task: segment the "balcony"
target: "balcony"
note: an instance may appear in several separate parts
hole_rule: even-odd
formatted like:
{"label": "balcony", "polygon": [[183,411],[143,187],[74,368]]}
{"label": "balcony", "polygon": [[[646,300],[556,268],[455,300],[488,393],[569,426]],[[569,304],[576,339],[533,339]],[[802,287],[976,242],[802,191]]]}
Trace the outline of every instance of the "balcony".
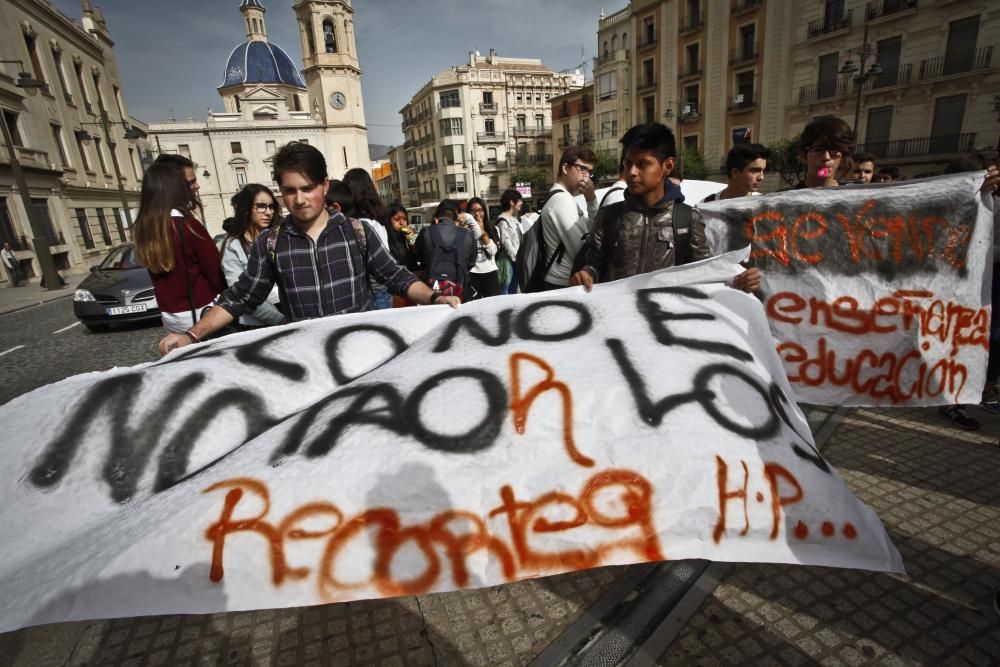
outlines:
{"label": "balcony", "polygon": [[730,53],[730,64],[736,66],[750,63],[756,61],[758,57],[758,50],[756,45],[750,45],[743,48],[734,50]]}
{"label": "balcony", "polygon": [[807,104],[821,100],[838,98],[847,95],[850,88],[851,77],[842,77],[842,78],[823,81],[816,84],[799,88],[799,104]]}
{"label": "balcony", "polygon": [[589,130],[584,130],[579,133],[579,139],[578,144],[583,145],[592,144],[594,137],[593,133]]}
{"label": "balcony", "polygon": [[419,189],[419,183],[416,181],[408,181],[407,184],[407,190],[410,191],[415,191]]}
{"label": "balcony", "polygon": [[677,121],[681,124],[689,124],[697,122],[701,117],[697,102],[688,102],[683,105],[688,110],[681,114]]}
{"label": "balcony", "polygon": [[699,13],[685,17],[679,28],[679,35],[683,35],[695,32],[701,29],[704,24],[704,19],[703,14]]}
{"label": "balcony", "polygon": [[976,133],[963,133],[965,134],[932,136],[912,139],[896,140],[877,142],[868,142],[857,147],[857,152],[868,152],[880,159],[907,158],[913,158],[968,153],[974,150]]}
{"label": "balcony", "polygon": [[728,112],[737,113],[751,110],[756,107],[756,102],[752,93],[742,93],[731,99],[728,108]]}
{"label": "balcony", "polygon": [[[595,65],[599,67],[600,66],[621,60],[630,60],[630,51],[626,50],[620,50],[617,52],[607,53],[596,58],[595,59]],[[620,58],[616,57],[619,52],[624,55]]]}
{"label": "balcony", "polygon": [[644,93],[655,89],[657,85],[657,81],[653,78],[649,77],[638,83],[637,88],[637,93]]}
{"label": "balcony", "polygon": [[513,131],[513,136],[524,137],[537,137],[550,135],[552,130],[551,126],[539,128],[537,127],[532,128],[524,127],[515,127]]}
{"label": "balcony", "polygon": [[410,139],[405,139],[403,145],[404,149],[406,149],[411,148],[415,146],[415,144],[414,140]]}
{"label": "balcony", "polygon": [[901,85],[909,84],[911,80],[912,68],[912,64],[907,64],[888,70],[884,70],[880,75],[869,78],[864,85],[864,90],[874,90]]}
{"label": "balcony", "polygon": [[653,48],[657,43],[656,37],[650,37],[640,42],[637,46],[637,51],[640,52]]}
{"label": "balcony", "polygon": [[918,79],[922,81],[989,69],[991,65],[993,46],[988,46],[973,50],[954,53],[939,57],[922,61],[919,67]]}
{"label": "balcony", "polygon": [[505,133],[501,132],[479,132],[476,134],[477,142],[482,143],[505,143]]}
{"label": "balcony", "polygon": [[808,24],[807,33],[808,37],[812,38],[829,34],[850,28],[852,15],[852,10],[847,10],[840,16],[829,16],[816,20],[812,21]]}
{"label": "balcony", "polygon": [[552,155],[530,155],[516,154],[515,159],[516,163],[520,165],[551,164],[553,160]]}
{"label": "balcony", "polygon": [[503,160],[486,160],[488,161],[478,163],[478,168],[481,173],[485,173],[507,170],[507,163]]}
{"label": "balcony", "polygon": [[49,169],[51,164],[49,160],[47,152],[19,146],[15,146],[15,151],[18,159],[22,165],[41,168],[45,169]]}
{"label": "balcony", "polygon": [[405,162],[405,168],[409,170],[410,169],[416,169],[417,167],[417,162],[414,160],[409,160]]}
{"label": "balcony", "polygon": [[565,135],[560,137],[558,141],[558,147],[562,149],[572,146],[576,145],[576,143],[571,135]]}
{"label": "balcony", "polygon": [[487,190],[487,197],[499,197],[501,193],[499,186],[490,186]]}
{"label": "balcony", "polygon": [[433,133],[424,136],[414,144],[419,147],[432,143],[435,139],[435,135]]}
{"label": "balcony", "polygon": [[483,102],[485,103],[480,103],[479,108],[481,115],[498,115],[498,103],[487,103]]}
{"label": "balcony", "polygon": [[437,162],[425,162],[418,167],[418,171],[422,173],[433,171],[437,169]]}
{"label": "balcony", "polygon": [[421,200],[428,201],[439,199],[440,197],[439,193],[435,191],[421,191],[419,194]]}
{"label": "balcony", "polygon": [[703,71],[701,62],[697,62],[693,63],[687,63],[678,73],[678,80],[682,81],[686,79],[697,78],[702,75]]}
{"label": "balcony", "polygon": [[761,6],[763,0],[732,0],[731,7],[731,14],[734,16],[740,16],[756,10]]}
{"label": "balcony", "polygon": [[866,21],[871,21],[896,14],[911,9],[916,9],[918,5],[918,0],[874,0],[874,1],[866,3],[865,10]]}

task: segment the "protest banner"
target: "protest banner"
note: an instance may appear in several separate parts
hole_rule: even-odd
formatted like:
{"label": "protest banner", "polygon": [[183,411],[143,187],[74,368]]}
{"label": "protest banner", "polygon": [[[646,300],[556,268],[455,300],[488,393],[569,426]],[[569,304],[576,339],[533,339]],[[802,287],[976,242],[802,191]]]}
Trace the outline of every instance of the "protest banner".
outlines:
{"label": "protest banner", "polygon": [[688,558],[825,565],[900,572],[903,563],[876,515],[857,499],[816,449],[805,418],[792,400],[758,300],[723,285],[736,274],[747,251],[598,287],[484,300],[453,309],[435,306],[336,316],[185,347],[152,364],[72,377],[0,406],[0,421],[19,439],[5,443],[5,474],[0,480],[0,631],[49,622],[101,617],[274,608],[479,587],[603,565]]}
{"label": "protest banner", "polygon": [[879,185],[799,190],[705,204],[700,207],[714,254],[751,243],[753,261],[762,271],[762,296],[777,348],[798,401],[829,405],[922,406],[980,402],[989,348],[991,253],[993,233],[992,200],[979,192],[983,176],[979,173]]}

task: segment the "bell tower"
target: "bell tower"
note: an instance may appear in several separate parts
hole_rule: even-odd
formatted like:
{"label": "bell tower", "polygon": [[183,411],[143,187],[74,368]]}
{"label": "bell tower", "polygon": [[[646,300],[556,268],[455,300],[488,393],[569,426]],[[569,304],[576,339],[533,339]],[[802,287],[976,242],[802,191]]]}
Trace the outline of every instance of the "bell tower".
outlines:
{"label": "bell tower", "polygon": [[248,41],[267,41],[267,35],[264,20],[265,9],[259,0],[243,0],[240,9],[244,19],[244,26]]}
{"label": "bell tower", "polygon": [[350,0],[294,0],[293,8],[297,18],[303,52],[303,73],[309,96],[309,112],[326,126],[330,144],[327,155],[332,177],[341,175],[340,166],[370,168],[361,79],[362,75],[356,47],[353,16],[354,10]]}

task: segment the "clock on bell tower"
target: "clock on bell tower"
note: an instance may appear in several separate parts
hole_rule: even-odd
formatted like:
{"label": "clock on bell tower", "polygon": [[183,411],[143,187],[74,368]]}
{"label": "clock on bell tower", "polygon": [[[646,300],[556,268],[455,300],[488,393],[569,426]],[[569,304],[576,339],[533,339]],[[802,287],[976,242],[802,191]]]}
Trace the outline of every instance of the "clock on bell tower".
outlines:
{"label": "clock on bell tower", "polygon": [[[334,142],[341,145],[349,166],[369,168],[366,125],[361,82],[362,73],[356,47],[354,27],[354,10],[350,0],[294,0],[293,5],[299,28],[303,52],[303,77],[307,85],[310,102],[309,109],[326,127],[328,133],[334,133],[344,140]],[[335,154],[342,152],[331,146]],[[340,161],[334,160],[334,166]]]}

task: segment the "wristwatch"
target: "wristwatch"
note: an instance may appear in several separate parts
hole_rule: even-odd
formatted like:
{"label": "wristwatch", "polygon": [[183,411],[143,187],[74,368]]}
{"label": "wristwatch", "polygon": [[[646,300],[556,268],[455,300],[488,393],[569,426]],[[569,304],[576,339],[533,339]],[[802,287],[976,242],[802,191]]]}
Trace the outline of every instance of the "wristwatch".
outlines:
{"label": "wristwatch", "polygon": [[432,305],[435,304],[438,299],[442,296],[441,292],[437,291],[433,291],[431,296],[428,302],[428,305]]}

